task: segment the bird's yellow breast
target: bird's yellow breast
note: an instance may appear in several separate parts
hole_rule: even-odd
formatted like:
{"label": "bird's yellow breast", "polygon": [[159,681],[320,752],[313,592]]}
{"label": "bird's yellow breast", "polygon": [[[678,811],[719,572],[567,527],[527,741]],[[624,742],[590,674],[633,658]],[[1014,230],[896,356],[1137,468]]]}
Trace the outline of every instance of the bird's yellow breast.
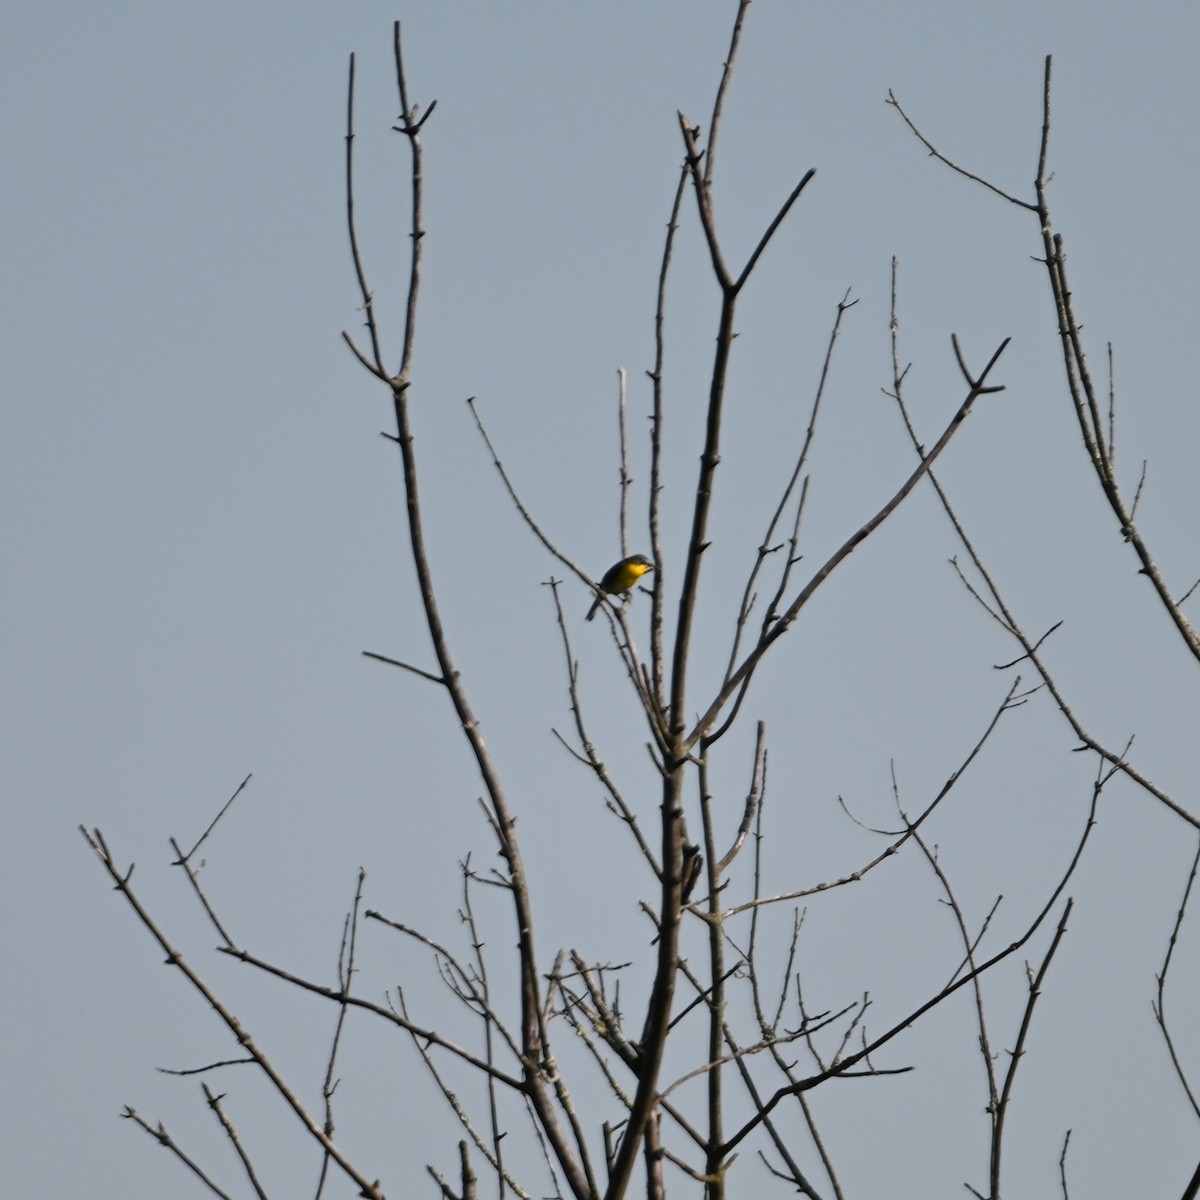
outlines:
{"label": "bird's yellow breast", "polygon": [[642,576],[652,569],[651,565],[641,562],[633,562],[623,561],[612,568],[606,575],[602,583],[605,590],[611,594],[617,594],[630,590]]}

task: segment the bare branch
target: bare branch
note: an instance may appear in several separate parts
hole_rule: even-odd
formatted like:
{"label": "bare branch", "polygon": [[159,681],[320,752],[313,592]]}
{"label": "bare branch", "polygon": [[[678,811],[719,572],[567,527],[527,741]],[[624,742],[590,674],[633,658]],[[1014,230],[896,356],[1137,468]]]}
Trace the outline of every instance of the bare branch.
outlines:
{"label": "bare branch", "polygon": [[715,169],[716,148],[723,115],[724,105],[731,81],[734,66],[740,44],[750,0],[740,0],[721,77],[714,102],[709,130],[708,147],[705,166],[704,178],[706,183],[710,183]]}
{"label": "bare branch", "polygon": [[978,183],[1010,203],[1037,212],[1036,204],[1021,200],[979,176],[962,167],[936,149],[910,118],[894,95],[890,88],[885,103],[894,108],[911,131],[926,148],[930,155],[943,163],[956,173],[973,182]]}
{"label": "bare branch", "polygon": [[151,1136],[162,1146],[167,1149],[194,1174],[209,1191],[220,1200],[232,1200],[231,1196],[217,1185],[198,1164],[183,1151],[168,1133],[164,1125],[160,1121],[155,1128],[131,1106],[126,1106],[122,1114],[124,1118],[131,1120]]}
{"label": "bare branch", "polygon": [[[889,517],[930,469],[960,427],[980,395],[1001,389],[984,385],[986,379],[1011,339],[1006,338],[999,346],[978,378],[973,380],[964,367],[964,373],[970,382],[970,390],[934,447],[892,497],[862,526],[843,543],[818,570],[780,618],[762,637],[735,672],[730,676],[685,740],[689,749],[713,725],[726,703],[744,679],[753,672],[774,641],[782,635],[814,593],[839,565]],[[955,349],[959,353],[956,338]]]}
{"label": "bare branch", "polygon": [[204,982],[178,950],[171,944],[130,887],[129,880],[132,870],[124,874],[119,871],[99,830],[88,831],[81,826],[80,830],[113,881],[115,888],[122,894],[141,922],[166,954],[167,965],[174,966],[185,976],[192,987],[212,1008],[238,1043],[244,1048],[288,1107],[292,1110],[311,1137],[321,1145],[342,1170],[360,1189],[365,1200],[385,1200],[377,1180],[368,1179],[328,1136],[300,1102],[298,1098],[248,1032]]}

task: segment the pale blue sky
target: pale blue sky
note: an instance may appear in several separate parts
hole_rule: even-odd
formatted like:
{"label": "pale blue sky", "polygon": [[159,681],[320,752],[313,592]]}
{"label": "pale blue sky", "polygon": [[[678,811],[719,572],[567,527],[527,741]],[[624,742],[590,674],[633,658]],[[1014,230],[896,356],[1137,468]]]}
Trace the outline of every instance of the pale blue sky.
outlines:
{"label": "pale blue sky", "polygon": [[[363,865],[371,907],[457,939],[458,858],[494,859],[448,704],[426,685],[361,658],[363,648],[429,663],[405,543],[388,399],[339,343],[362,320],[346,247],[342,184],[347,54],[359,51],[358,198],[364,249],[393,361],[399,345],[407,191],[390,57],[391,20],[403,19],[412,95],[439,108],[427,127],[427,261],[414,387],[433,557],[453,644],[514,799],[547,920],[539,944],[617,960],[646,940],[636,901],[650,890],[587,778],[550,738],[569,724],[562,659],[544,579],[561,574],[509,508],[462,400],[473,394],[524,497],[566,551],[599,573],[616,554],[615,370],[626,367],[640,487],[656,270],[680,153],[676,109],[706,126],[735,6],[711,3],[385,5],[375,1],[302,12],[294,5],[12,5],[0,19],[0,118],[4,147],[0,312],[6,369],[0,438],[5,618],[0,640],[4,828],[4,1180],[11,1195],[200,1195],[176,1163],[117,1115],[126,1102],[165,1124],[230,1187],[241,1187],[196,1083],[154,1073],[228,1056],[231,1048],[110,890],[75,827],[100,825],[175,938],[313,1095],[334,1016],[209,953],[213,940],[169,865],[169,835],[189,844],[249,771],[251,787],[209,848],[205,883],[247,948],[331,982],[342,916]],[[973,414],[941,472],[1028,630],[1065,620],[1052,660],[1083,721],[1113,746],[1134,735],[1138,765],[1196,812],[1198,683],[1090,478],[1067,405],[1035,220],[931,162],[884,101],[890,87],[945,152],[1024,197],[1036,167],[1043,55],[1055,54],[1054,209],[1098,374],[1106,340],[1116,343],[1122,483],[1132,493],[1143,457],[1152,472],[1139,513],[1166,577],[1181,591],[1197,575],[1194,362],[1199,14],[1193,4],[760,2],[753,4],[718,155],[718,216],[730,258],[740,260],[801,174],[819,172],[745,294],[702,628],[715,650],[695,671],[696,704],[727,656],[728,571],[739,579],[800,435],[836,301],[854,290],[822,419],[805,553],[815,563],[874,509],[912,466],[887,386],[889,259],[901,259],[901,326],[913,414],[930,439],[962,398],[948,340],[957,331],[975,366],[1012,335],[997,376],[1009,389]],[[839,814],[839,794],[866,820],[889,824],[891,760],[913,811],[954,771],[1012,679],[991,667],[1017,653],[966,597],[945,562],[957,549],[929,493],[921,492],[827,587],[762,674],[717,774],[732,798],[744,791],[754,720],[768,721],[778,888],[853,870],[875,847]],[[1054,1195],[1062,1133],[1072,1127],[1072,1195],[1178,1195],[1195,1164],[1197,1139],[1149,1016],[1152,989],[1195,839],[1139,792],[1114,786],[1073,891],[1078,905],[1038,1019],[1012,1117],[1010,1193]],[[1041,698],[1014,715],[931,832],[975,922],[1003,891],[996,945],[1016,932],[1072,848],[1095,769]],[[985,1093],[963,1005],[894,1048],[885,1065],[921,1064],[913,1075],[820,1090],[818,1105],[849,1196],[930,1197],[985,1184]],[[836,1007],[870,988],[882,1029],[949,974],[958,948],[927,871],[914,860],[810,908],[804,952],[814,1005]],[[392,1196],[433,1194],[424,1163],[453,1169],[455,1136],[407,1044],[367,1023],[353,1033],[339,1129]],[[690,204],[679,243],[667,355],[671,415],[666,572],[676,583],[716,309]],[[628,695],[603,628],[575,623],[593,733],[648,815],[655,801]],[[272,1194],[307,1194],[316,1158],[248,1073],[212,1080],[259,1149]],[[377,995],[403,978],[436,1014],[431,965],[372,927],[360,987]],[[1200,1081],[1197,938],[1185,930],[1172,997],[1184,1058]],[[994,1037],[1009,1047],[1024,980],[1016,963],[993,983]],[[501,972],[512,929],[498,914],[491,938]],[[589,600],[574,581],[563,594],[573,618]]]}

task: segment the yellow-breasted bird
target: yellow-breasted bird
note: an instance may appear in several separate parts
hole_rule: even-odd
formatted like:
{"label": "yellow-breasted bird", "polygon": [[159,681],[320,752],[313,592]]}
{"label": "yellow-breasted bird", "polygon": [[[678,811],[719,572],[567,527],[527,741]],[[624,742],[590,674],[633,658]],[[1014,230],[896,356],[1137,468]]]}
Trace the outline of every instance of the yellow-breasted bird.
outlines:
{"label": "yellow-breasted bird", "polygon": [[[610,595],[616,595],[628,592],[644,574],[654,570],[654,566],[650,559],[641,554],[635,554],[619,561],[606,571],[600,582],[601,591]],[[591,621],[603,602],[603,595],[597,595],[593,604],[587,615],[586,620]]]}

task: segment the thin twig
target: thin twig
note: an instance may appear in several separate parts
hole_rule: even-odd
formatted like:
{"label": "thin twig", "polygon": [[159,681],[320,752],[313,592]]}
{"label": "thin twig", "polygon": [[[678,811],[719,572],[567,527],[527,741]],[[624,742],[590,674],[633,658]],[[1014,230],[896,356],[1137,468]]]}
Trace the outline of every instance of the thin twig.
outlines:
{"label": "thin twig", "polygon": [[246,1174],[247,1180],[260,1200],[267,1200],[267,1194],[260,1182],[253,1164],[234,1125],[221,1106],[222,1097],[215,1094],[207,1085],[202,1083],[202,1089],[209,1107],[216,1117],[232,1146]]}
{"label": "thin twig", "polygon": [[343,337],[364,367],[382,379],[386,376],[375,313],[373,293],[368,285],[359,246],[354,207],[354,183],[353,160],[355,79],[356,56],[352,53],[349,59],[349,69],[347,95],[346,154],[346,212],[352,259],[362,299],[362,308],[371,343],[372,360],[368,361],[346,332]]}
{"label": "thin twig", "polygon": [[1161,968],[1156,977],[1157,988],[1156,999],[1152,1005],[1155,1020],[1159,1026],[1177,1077],[1195,1114],[1200,1118],[1200,1100],[1191,1087],[1168,1026],[1165,1013],[1166,986],[1168,973],[1200,866],[1200,842],[1191,865],[1181,901],[1178,907]]}
{"label": "thin twig", "polygon": [[[345,919],[337,963],[338,982],[343,996],[348,996],[356,970],[355,962],[360,911],[366,872],[360,867],[351,909]],[[339,1008],[326,1068],[322,1091],[325,1108],[324,1130],[331,1139],[335,1131],[333,1099],[337,1087],[336,1064],[350,1009],[348,1004],[342,1003]],[[329,1176],[330,1155],[323,1154],[316,1195],[317,1200],[322,1196]]]}

